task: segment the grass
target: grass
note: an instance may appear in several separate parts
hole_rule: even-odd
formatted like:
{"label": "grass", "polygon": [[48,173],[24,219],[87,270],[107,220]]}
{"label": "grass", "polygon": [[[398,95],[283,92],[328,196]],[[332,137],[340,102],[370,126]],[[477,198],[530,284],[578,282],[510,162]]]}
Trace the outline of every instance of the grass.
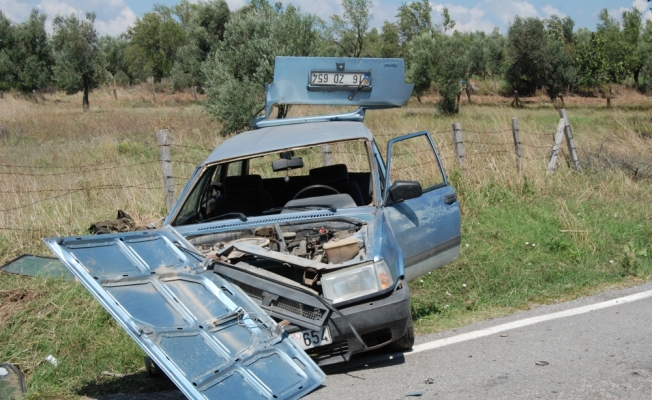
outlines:
{"label": "grass", "polygon": [[[392,136],[428,129],[439,149],[450,179],[458,192],[462,211],[463,242],[460,260],[411,283],[413,314],[419,334],[437,331],[547,303],[563,301],[610,288],[637,284],[652,278],[652,183],[648,178],[652,164],[652,103],[648,98],[622,89],[611,110],[606,110],[604,99],[565,98],[584,171],[575,173],[564,155],[554,176],[545,177],[548,154],[559,115],[544,97],[525,99],[525,109],[506,108],[512,100],[490,95],[473,97],[474,104],[467,104],[463,95],[461,114],[450,117],[439,114],[428,96],[420,103],[412,101],[403,109],[369,112],[365,124],[374,132],[382,149]],[[140,223],[159,219],[166,212],[155,135],[156,129],[172,129],[175,184],[180,188],[196,166],[223,139],[218,136],[219,126],[204,115],[190,93],[158,93],[155,104],[148,89],[136,87],[129,91],[119,88],[117,101],[109,89],[92,93],[90,113],[82,113],[80,96],[47,95],[37,101],[6,95],[0,104],[0,264],[24,253],[50,255],[40,238],[84,234],[92,222],[114,218],[117,209],[124,209]],[[146,378],[140,349],[78,283],[38,279],[2,274],[0,284],[0,361],[11,361],[26,373],[30,398],[73,398],[107,393],[161,390],[171,384]],[[451,124],[461,122],[466,152],[465,169],[458,167],[451,144]],[[517,174],[511,130],[511,118],[518,117],[523,145],[523,173]],[[312,107],[294,107],[290,115],[315,114],[323,111]],[[44,360],[51,353],[59,362],[57,368]],[[103,371],[127,375],[121,378],[102,375]]]}

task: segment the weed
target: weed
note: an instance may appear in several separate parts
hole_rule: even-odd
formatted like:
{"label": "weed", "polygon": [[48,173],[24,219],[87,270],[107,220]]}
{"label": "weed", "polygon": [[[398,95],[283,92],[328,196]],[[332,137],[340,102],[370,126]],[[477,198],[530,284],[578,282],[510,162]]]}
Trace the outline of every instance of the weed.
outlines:
{"label": "weed", "polygon": [[[634,159],[652,165],[651,146],[644,123],[649,120],[649,100],[638,93],[613,100],[614,110],[604,110],[604,99],[565,98],[582,161],[596,154],[587,173],[578,174],[562,162],[553,176],[545,176],[552,136],[560,117],[546,99],[527,99],[526,108],[517,110],[506,107],[512,99],[495,96],[474,96],[472,106],[463,97],[461,113],[451,118],[435,112],[436,98],[424,98],[422,103],[411,102],[403,109],[368,112],[365,123],[375,135],[383,153],[388,140],[401,134],[427,129],[437,145],[451,184],[457,191],[462,214],[462,246],[459,260],[410,283],[413,315],[418,332],[433,332],[527,308],[531,305],[576,297],[608,285],[631,284],[651,276],[652,209],[648,206],[652,193],[649,179],[634,180],[615,166],[614,160]],[[220,127],[203,114],[190,93],[169,94],[158,91],[154,104],[150,86],[119,89],[117,102],[110,91],[96,91],[91,97],[92,112],[82,113],[79,96],[71,99],[57,92],[38,102],[6,96],[0,108],[0,120],[6,132],[0,139],[0,188],[0,263],[25,253],[50,255],[40,238],[84,234],[91,222],[113,218],[117,209],[127,210],[139,224],[162,217],[165,211],[155,130],[164,127],[174,129],[173,155],[175,183],[180,186],[211,150],[223,140],[218,134]],[[89,396],[139,388],[154,390],[161,387],[144,377],[142,360],[143,352],[78,283],[0,275],[0,359],[17,364],[26,373],[31,398]],[[464,169],[458,167],[451,141],[451,123],[461,122],[466,153]],[[519,117],[523,147],[523,173],[517,174],[510,118]],[[292,107],[292,116],[332,113],[317,107]],[[307,149],[303,155],[307,165],[320,162],[320,152]],[[114,381],[100,375],[103,370],[127,375],[126,379]],[[50,353],[61,362],[57,368],[43,360]],[[487,82],[484,91],[492,91],[493,82]]]}

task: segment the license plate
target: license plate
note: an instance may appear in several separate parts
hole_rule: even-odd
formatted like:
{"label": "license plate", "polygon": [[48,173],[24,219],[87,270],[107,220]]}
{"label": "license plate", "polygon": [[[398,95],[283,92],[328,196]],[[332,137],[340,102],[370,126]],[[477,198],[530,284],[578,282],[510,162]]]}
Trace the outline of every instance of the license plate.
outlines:
{"label": "license plate", "polygon": [[292,340],[304,350],[312,348],[329,344],[332,344],[332,339],[329,327],[327,326],[320,331],[307,330],[293,333],[289,335]]}
{"label": "license plate", "polygon": [[370,86],[370,74],[367,72],[331,72],[311,71],[310,85],[315,86],[339,86],[366,87]]}

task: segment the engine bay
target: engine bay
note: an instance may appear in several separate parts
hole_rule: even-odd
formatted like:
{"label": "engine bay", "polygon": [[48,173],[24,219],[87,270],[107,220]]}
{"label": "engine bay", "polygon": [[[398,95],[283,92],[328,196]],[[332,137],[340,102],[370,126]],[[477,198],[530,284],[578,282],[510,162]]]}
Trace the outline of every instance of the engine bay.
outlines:
{"label": "engine bay", "polygon": [[189,237],[189,241],[208,258],[218,260],[230,264],[244,262],[250,265],[273,273],[303,285],[321,293],[321,277],[323,273],[343,268],[367,260],[364,237],[365,235],[364,224],[340,220],[295,224],[269,225],[253,228]]}

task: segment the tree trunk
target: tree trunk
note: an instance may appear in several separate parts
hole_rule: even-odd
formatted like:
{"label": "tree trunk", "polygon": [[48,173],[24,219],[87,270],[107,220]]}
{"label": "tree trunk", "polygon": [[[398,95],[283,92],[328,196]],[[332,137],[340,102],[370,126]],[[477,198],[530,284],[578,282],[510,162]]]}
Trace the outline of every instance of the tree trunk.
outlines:
{"label": "tree trunk", "polygon": [[84,112],[88,111],[90,106],[89,103],[89,86],[88,84],[84,84],[83,95],[83,108]]}
{"label": "tree trunk", "polygon": [[635,70],[633,75],[636,87],[636,90],[639,90],[639,80],[640,70]]}
{"label": "tree trunk", "polygon": [[607,95],[607,108],[611,108],[611,101],[612,87],[610,82],[609,87],[609,91]]}
{"label": "tree trunk", "polygon": [[467,97],[469,103],[471,103],[471,89],[467,86],[465,89],[465,90]]}

